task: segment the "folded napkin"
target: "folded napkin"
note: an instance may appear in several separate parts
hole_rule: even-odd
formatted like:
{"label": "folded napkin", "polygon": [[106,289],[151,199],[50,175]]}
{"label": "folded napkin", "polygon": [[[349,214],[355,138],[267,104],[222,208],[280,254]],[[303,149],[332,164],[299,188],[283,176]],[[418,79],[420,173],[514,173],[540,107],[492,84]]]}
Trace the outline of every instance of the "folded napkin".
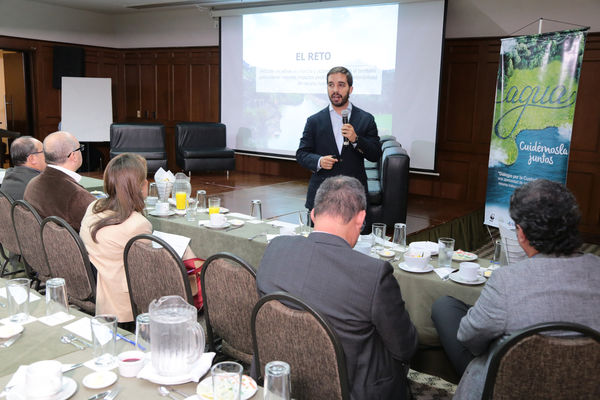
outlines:
{"label": "folded napkin", "polygon": [[300,225],[277,220],[273,220],[275,221],[269,221],[269,224],[273,226],[284,227],[291,228],[289,229],[294,229],[298,227]]}
{"label": "folded napkin", "polygon": [[171,376],[167,377],[159,375],[152,365],[152,361],[147,361],[145,365],[139,373],[138,372],[137,378],[144,379],[155,383],[166,382],[162,384],[178,384],[193,381],[198,382],[202,376],[203,376],[209,371],[212,364],[212,361],[216,353],[212,352],[208,352],[203,354],[197,362],[193,365],[189,371],[182,375],[178,376]]}
{"label": "folded napkin", "polygon": [[248,223],[253,224],[262,224],[264,221],[256,219],[250,219],[246,222]]}
{"label": "folded napkin", "polygon": [[436,274],[442,279],[446,276],[451,273],[455,270],[454,268],[446,267],[438,267],[440,268],[435,268],[433,269]]}
{"label": "folded napkin", "polygon": [[39,321],[49,326],[55,326],[71,320],[75,318],[75,316],[64,312],[58,312],[56,313],[51,315],[38,318]]}
{"label": "folded napkin", "polygon": [[[42,298],[39,295],[30,291],[29,298],[29,303],[40,300]],[[7,297],[6,287],[2,287],[1,289],[0,287],[0,297]]]}
{"label": "folded napkin", "polygon": [[156,183],[165,182],[175,182],[175,178],[174,174],[170,171],[165,171],[162,167],[158,167],[160,168],[155,172],[154,179]]}
{"label": "folded napkin", "polygon": [[92,340],[91,323],[91,319],[88,317],[83,317],[78,320],[63,327],[65,329],[91,342]]}
{"label": "folded napkin", "polygon": [[253,217],[245,214],[234,212],[230,212],[228,215],[228,217],[244,219],[249,220],[249,219],[253,219]]}

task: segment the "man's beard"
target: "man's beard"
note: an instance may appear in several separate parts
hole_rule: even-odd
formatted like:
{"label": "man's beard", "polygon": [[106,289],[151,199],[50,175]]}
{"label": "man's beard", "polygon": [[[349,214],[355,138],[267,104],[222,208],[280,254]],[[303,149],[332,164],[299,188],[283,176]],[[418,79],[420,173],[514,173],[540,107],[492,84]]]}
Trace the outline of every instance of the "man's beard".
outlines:
{"label": "man's beard", "polygon": [[337,107],[345,106],[344,105],[348,103],[349,98],[349,94],[348,94],[345,96],[341,96],[341,100],[337,104],[333,99],[334,95],[336,95],[336,94],[334,94],[330,96],[330,100],[333,105]]}

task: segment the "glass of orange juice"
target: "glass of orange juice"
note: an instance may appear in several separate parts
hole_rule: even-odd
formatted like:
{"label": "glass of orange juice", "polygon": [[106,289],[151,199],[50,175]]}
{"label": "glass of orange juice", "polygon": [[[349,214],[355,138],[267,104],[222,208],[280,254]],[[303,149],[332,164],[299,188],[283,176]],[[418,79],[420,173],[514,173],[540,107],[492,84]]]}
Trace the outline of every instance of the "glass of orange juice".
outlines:
{"label": "glass of orange juice", "polygon": [[185,210],[187,205],[187,193],[185,192],[177,192],[175,193],[176,201],[176,208],[179,210]]}
{"label": "glass of orange juice", "polygon": [[216,214],[220,212],[220,198],[218,197],[209,197],[208,199],[208,203],[209,215],[212,214]]}

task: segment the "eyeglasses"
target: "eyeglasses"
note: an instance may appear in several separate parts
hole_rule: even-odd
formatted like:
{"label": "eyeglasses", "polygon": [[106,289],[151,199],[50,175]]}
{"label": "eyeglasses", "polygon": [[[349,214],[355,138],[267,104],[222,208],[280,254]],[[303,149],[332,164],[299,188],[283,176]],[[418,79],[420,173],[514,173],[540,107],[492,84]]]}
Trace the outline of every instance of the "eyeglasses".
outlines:
{"label": "eyeglasses", "polygon": [[67,158],[71,156],[70,155],[78,151],[79,151],[83,152],[85,149],[85,145],[81,144],[80,147],[79,147],[75,149],[70,153],[68,154]]}
{"label": "eyeglasses", "polygon": [[39,151],[38,151],[30,153],[30,155],[34,155],[43,153],[43,150]]}

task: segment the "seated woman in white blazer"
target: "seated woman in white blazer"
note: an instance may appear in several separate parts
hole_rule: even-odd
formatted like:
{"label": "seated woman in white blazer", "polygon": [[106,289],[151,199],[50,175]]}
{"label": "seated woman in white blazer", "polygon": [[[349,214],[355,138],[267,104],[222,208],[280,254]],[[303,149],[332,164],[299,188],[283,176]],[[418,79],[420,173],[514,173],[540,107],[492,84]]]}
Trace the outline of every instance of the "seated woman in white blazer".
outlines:
{"label": "seated woman in white blazer", "polygon": [[[120,327],[126,328],[135,328],[124,267],[123,255],[125,246],[130,239],[139,234],[152,234],[152,224],[141,214],[145,206],[144,201],[148,191],[147,170],[146,160],[138,154],[124,153],[112,159],[108,164],[104,173],[104,189],[108,197],[94,201],[90,204],[82,221],[80,235],[87,249],[90,260],[98,270],[96,301],[96,314],[112,314],[117,315]],[[184,255],[184,259],[195,258],[189,246]]]}

